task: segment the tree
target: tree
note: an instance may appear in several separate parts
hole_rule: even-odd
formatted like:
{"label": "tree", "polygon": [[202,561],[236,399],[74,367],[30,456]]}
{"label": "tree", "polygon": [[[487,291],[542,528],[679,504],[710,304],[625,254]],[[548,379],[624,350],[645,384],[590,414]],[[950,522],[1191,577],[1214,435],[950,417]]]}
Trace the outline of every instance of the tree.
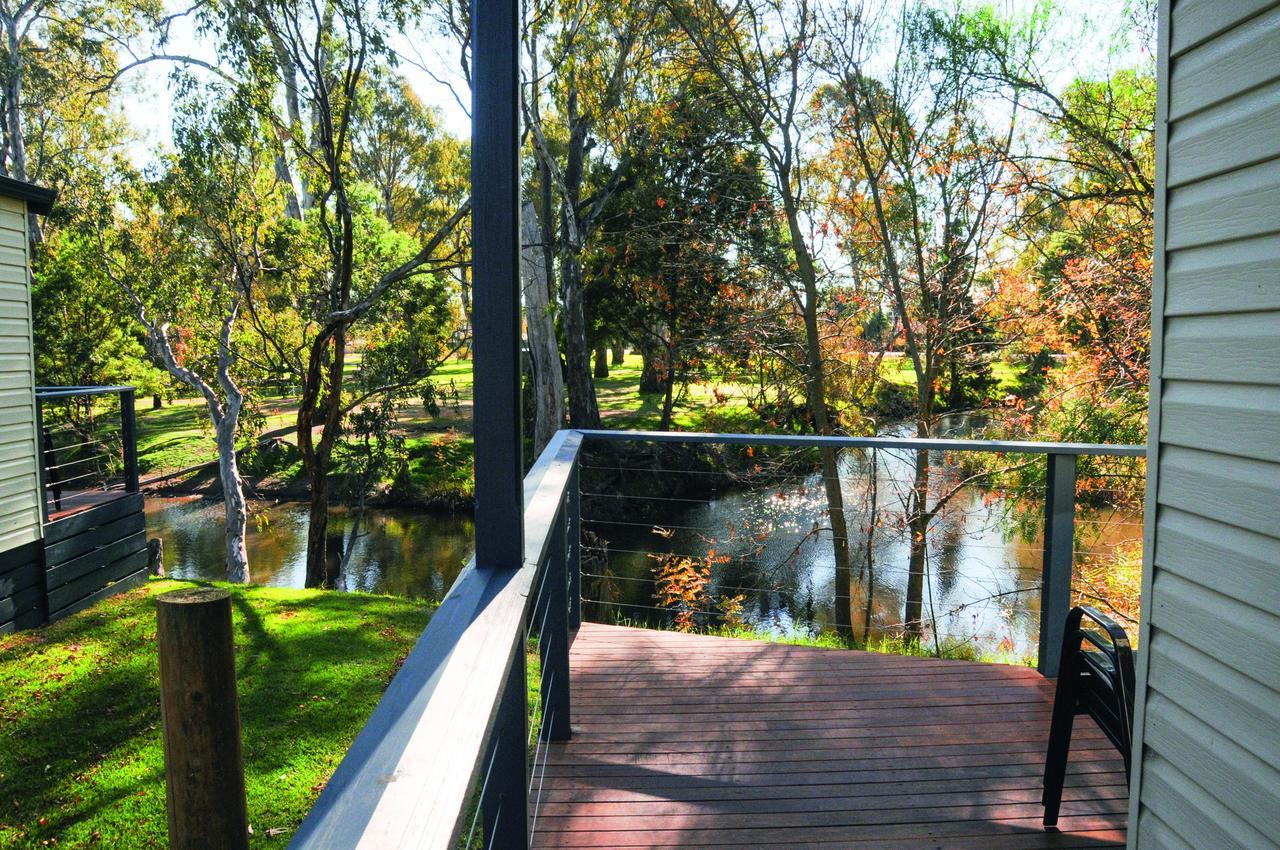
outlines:
{"label": "tree", "polygon": [[[239,73],[253,82],[251,105],[287,151],[283,160],[296,166],[298,183],[304,188],[303,227],[317,237],[316,265],[296,293],[299,321],[289,329],[299,334],[286,344],[255,317],[254,325],[264,336],[263,351],[298,376],[301,387],[295,431],[310,491],[307,567],[307,586],[331,585],[337,575],[327,564],[329,480],[345,416],[374,395],[420,382],[435,366],[417,361],[422,371],[401,373],[394,383],[347,396],[347,365],[355,327],[370,318],[388,296],[428,270],[443,271],[454,263],[436,254],[470,208],[465,200],[420,244],[417,251],[391,265],[357,264],[363,238],[373,233],[358,221],[358,177],[351,154],[360,116],[360,100],[372,64],[389,60],[387,30],[403,23],[404,8],[378,6],[359,0],[342,0],[319,7],[264,0],[244,16],[233,8],[227,18],[215,22],[225,37],[224,51]],[[276,110],[279,69],[285,69],[285,113]]]}
{"label": "tree", "polygon": [[[825,22],[829,74],[836,82],[821,96],[830,142],[829,164],[839,190],[832,216],[844,226],[846,247],[852,255],[870,259],[896,316],[915,377],[916,436],[934,434],[944,369],[953,363],[953,384],[959,381],[958,353],[972,351],[982,338],[978,277],[999,226],[1001,191],[1020,102],[1017,87],[1010,91],[976,70],[972,52],[960,48],[973,43],[997,44],[1008,54],[1027,49],[1032,38],[988,12],[946,14],[930,9],[907,9],[896,23],[897,50],[890,70],[880,79],[870,70],[879,48],[878,22],[865,20],[857,11],[834,12]],[[910,545],[904,624],[909,637],[918,638],[922,627],[922,604],[930,524],[958,489],[950,486],[940,495],[932,494],[929,452],[915,452],[913,482],[905,504]],[[989,101],[1007,96],[1007,113],[998,120],[989,117]]]}
{"label": "tree", "polygon": [[560,356],[556,339],[553,308],[550,299],[550,280],[541,246],[542,236],[538,228],[538,218],[532,203],[526,202],[522,210],[521,226],[522,238],[521,265],[527,332],[531,358],[534,401],[534,454],[539,455],[564,423],[564,384]]}
{"label": "tree", "polygon": [[[807,223],[812,194],[808,191],[806,159],[810,152],[804,116],[815,87],[814,51],[817,34],[817,9],[807,0],[748,0],[730,7],[711,0],[667,0],[667,6],[687,37],[691,49],[690,66],[705,68],[718,80],[726,95],[726,107],[735,110],[761,152],[789,243],[792,265],[785,278],[793,306],[804,328],[803,374],[809,420],[817,433],[827,437],[837,432],[828,407],[826,370],[819,319],[822,301],[819,268]],[[820,453],[835,559],[835,618],[838,631],[851,632],[851,558],[837,450],[825,446]]]}
{"label": "tree", "polygon": [[1069,355],[1066,368],[1053,373],[1033,425],[1064,437],[1086,435],[1097,441],[1140,441],[1144,438],[1150,338],[1149,315],[1153,231],[1155,78],[1150,69],[1125,69],[1104,80],[1078,79],[1057,95],[1025,67],[1019,74],[1007,69],[1001,72],[1029,90],[1029,101],[1047,125],[1046,153],[1032,152],[1013,158],[1019,203],[1013,228],[1024,244],[1023,256],[1005,269],[1007,284],[1016,288],[1015,278],[1024,278],[1034,291],[1033,304],[1013,317],[1022,334]]}
{"label": "tree", "polygon": [[465,146],[441,130],[438,110],[426,108],[404,78],[385,66],[375,66],[359,94],[358,113],[354,122],[351,155],[354,176],[377,189],[381,211],[389,225],[419,236],[432,232],[466,196],[469,165]]}
{"label": "tree", "polygon": [[[554,195],[556,221],[541,221],[543,234],[558,230],[557,257],[570,425],[579,428],[599,428],[600,418],[593,379],[583,274],[583,256],[607,202],[628,177],[635,151],[650,135],[654,114],[673,98],[660,72],[664,22],[650,0],[627,3],[544,4],[537,7],[526,43],[531,47],[534,74],[522,103],[542,181],[544,218],[550,214]],[[555,72],[546,82],[536,75],[543,59]],[[555,110],[544,112],[540,96],[547,90]],[[545,56],[537,55],[543,34],[550,43]]]}
{"label": "tree", "polygon": [[739,320],[750,312],[756,286],[761,286],[760,255],[775,247],[773,221],[767,205],[760,160],[744,138],[745,131],[733,113],[717,109],[711,91],[715,81],[705,78],[701,85],[687,84],[685,97],[665,113],[661,135],[634,159],[629,183],[613,195],[602,216],[586,269],[588,302],[601,327],[600,338],[626,336],[658,371],[663,394],[659,429],[669,430],[677,391],[692,374],[726,349],[725,341],[740,330]]}
{"label": "tree", "polygon": [[262,143],[260,127],[244,109],[239,91],[214,104],[189,93],[174,129],[176,152],[160,179],[138,188],[129,200],[130,214],[102,231],[103,272],[126,294],[146,335],[152,358],[173,377],[201,395],[214,430],[225,515],[226,575],[229,581],[248,582],[250,577],[245,538],[248,513],[236,444],[248,397],[243,385],[248,368],[240,350],[244,343],[239,320],[263,272],[263,235],[282,208],[282,201]]}
{"label": "tree", "polygon": [[[22,181],[50,180],[50,163],[66,153],[76,156],[77,149],[60,144],[81,133],[80,122],[88,129],[101,119],[105,91],[94,82],[113,73],[116,67],[115,45],[137,31],[144,20],[157,18],[161,6],[151,0],[108,2],[93,0],[21,0],[0,5],[0,174]],[[29,218],[30,241],[35,245],[42,237],[42,229],[34,213]]]}
{"label": "tree", "polygon": [[134,385],[142,395],[164,393],[167,377],[151,363],[132,318],[123,311],[119,288],[101,274],[101,242],[82,220],[72,227],[63,226],[48,234],[40,247],[32,278],[33,328],[37,384],[47,386]]}

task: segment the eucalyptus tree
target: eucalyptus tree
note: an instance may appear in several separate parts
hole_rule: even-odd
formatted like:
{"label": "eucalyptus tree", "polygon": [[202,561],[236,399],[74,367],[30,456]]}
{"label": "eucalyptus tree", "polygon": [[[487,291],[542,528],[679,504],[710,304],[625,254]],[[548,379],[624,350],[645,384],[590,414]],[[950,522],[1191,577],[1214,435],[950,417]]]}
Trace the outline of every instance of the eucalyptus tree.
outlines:
{"label": "eucalyptus tree", "polygon": [[543,235],[556,232],[556,257],[570,424],[575,427],[598,428],[600,417],[593,379],[582,261],[608,201],[628,179],[635,155],[658,131],[663,111],[680,98],[676,81],[664,71],[664,55],[670,43],[670,23],[656,0],[557,2],[550,0],[532,5],[525,42],[529,49],[531,74],[523,99],[524,114],[542,181],[543,215],[555,217],[541,222]]}
{"label": "eucalyptus tree", "polygon": [[442,209],[445,204],[455,207],[466,198],[469,165],[466,146],[443,130],[439,110],[425,105],[406,80],[391,67],[380,65],[371,69],[359,94],[351,149],[352,165],[356,176],[377,189],[381,211],[389,225],[413,234],[429,233],[452,209]]}
{"label": "eucalyptus tree", "polygon": [[[384,385],[351,388],[347,366],[358,331],[376,317],[388,299],[412,286],[418,277],[457,266],[458,258],[439,256],[449,236],[470,211],[467,199],[444,215],[435,229],[414,240],[414,250],[403,256],[361,217],[360,177],[352,154],[361,120],[361,97],[376,66],[394,61],[387,43],[391,32],[406,26],[410,5],[341,0],[320,5],[264,0],[244,7],[217,7],[208,13],[208,26],[222,37],[223,53],[233,74],[255,82],[250,106],[268,127],[302,191],[298,268],[287,287],[291,320],[254,314],[250,321],[263,338],[261,350],[277,367],[296,375],[301,388],[294,429],[310,491],[306,581],[309,587],[331,584],[337,576],[326,563],[331,476],[345,416],[378,394],[421,384],[439,358],[418,359]],[[278,96],[282,69],[286,69],[283,99]]]}
{"label": "eucalyptus tree", "polygon": [[[917,437],[935,436],[944,368],[961,353],[984,345],[979,304],[985,297],[981,273],[990,266],[993,243],[1000,230],[1006,167],[1020,108],[1019,91],[990,80],[979,55],[957,48],[973,41],[1002,44],[1005,51],[1029,50],[1033,35],[988,11],[945,13],[926,8],[905,8],[896,20],[865,19],[859,9],[837,9],[823,20],[824,63],[833,83],[821,93],[830,169],[839,188],[831,216],[844,224],[846,242],[873,265],[899,325],[915,379],[914,414]],[[962,488],[956,483],[935,494],[928,451],[914,452],[913,478],[906,505],[906,528],[910,541],[904,622],[908,637],[920,637],[930,527],[935,517]],[[895,46],[886,69],[878,65],[887,41]]]}
{"label": "eucalyptus tree", "polygon": [[256,375],[249,351],[253,341],[241,321],[264,270],[265,246],[274,223],[283,215],[284,198],[275,179],[259,125],[234,94],[211,102],[201,95],[185,95],[174,128],[175,154],[165,159],[158,179],[140,182],[125,198],[128,210],[100,230],[104,273],[131,302],[153,358],[160,367],[201,396],[214,433],[225,518],[225,570],[228,581],[247,582],[250,576],[245,540],[248,511],[236,447],[242,424],[249,411],[248,383]]}
{"label": "eucalyptus tree", "polygon": [[20,120],[14,132],[4,131],[7,145],[25,148],[25,179],[56,190],[57,201],[51,214],[31,223],[32,310],[37,382],[43,385],[133,384],[141,393],[163,394],[169,381],[151,364],[128,306],[121,300],[119,290],[102,276],[97,221],[115,206],[132,170],[125,156],[132,134],[121,112],[98,82],[102,70],[116,65],[114,54],[106,46],[89,47],[60,40],[35,42],[41,46],[23,61]]}
{"label": "eucalyptus tree", "polygon": [[[0,174],[19,180],[52,183],[60,158],[101,152],[60,144],[83,133],[76,125],[81,119],[91,125],[101,120],[108,99],[99,81],[113,75],[118,65],[117,47],[162,13],[160,0],[9,0],[0,4]],[[34,245],[43,235],[36,215],[29,218],[30,237]]]}
{"label": "eucalyptus tree", "polygon": [[[1057,345],[1075,356],[1050,378],[1062,391],[1049,393],[1035,411],[1034,426],[1053,433],[1101,441],[1141,442],[1145,438],[1150,334],[1149,313],[1154,220],[1156,68],[1149,42],[1126,67],[1081,76],[1060,87],[1036,58],[1007,50],[1004,44],[971,40],[965,49],[984,58],[981,68],[994,80],[1022,91],[1024,108],[1039,124],[1022,149],[1010,152],[1009,167],[1018,202],[1010,229],[1024,250],[1018,262],[1007,267],[1011,277],[1034,291],[1042,311],[1033,311],[1023,322],[1027,338],[1046,347]],[[1113,35],[1123,49],[1135,38],[1141,46],[1154,29],[1154,4],[1134,4],[1128,24]]]}
{"label": "eucalyptus tree", "polygon": [[[713,0],[665,0],[665,4],[687,37],[689,67],[709,70],[726,93],[726,107],[735,111],[745,125],[752,143],[762,152],[770,187],[790,247],[789,267],[783,270],[791,305],[804,328],[804,349],[801,363],[809,422],[818,434],[830,437],[840,428],[829,410],[827,370],[820,324],[823,275],[817,251],[811,211],[815,198],[808,181],[809,160],[815,156],[807,111],[818,86],[816,54],[819,9],[811,0],[748,0],[730,5]],[[835,564],[835,625],[843,634],[852,631],[851,590],[852,564],[838,452],[826,446],[820,452]]]}

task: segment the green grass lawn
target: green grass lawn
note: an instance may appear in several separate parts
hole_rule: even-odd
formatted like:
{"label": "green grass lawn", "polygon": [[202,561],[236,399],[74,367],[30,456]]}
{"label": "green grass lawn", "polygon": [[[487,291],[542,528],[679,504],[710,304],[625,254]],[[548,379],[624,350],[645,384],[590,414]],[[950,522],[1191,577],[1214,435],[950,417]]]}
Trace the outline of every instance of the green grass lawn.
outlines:
{"label": "green grass lawn", "polygon": [[[162,848],[167,846],[163,756],[159,714],[154,595],[189,584],[157,579],[47,628],[0,637],[0,848],[58,847]],[[371,595],[228,585],[232,592],[248,808],[254,848],[284,847],[430,617],[430,606],[418,601]]]}
{"label": "green grass lawn", "polygon": [[[616,429],[649,430],[659,427],[664,398],[660,393],[639,393],[643,359],[640,354],[627,354],[622,365],[611,366],[609,377],[595,379],[598,402],[605,427]],[[751,415],[746,403],[752,388],[735,380],[732,376],[713,372],[702,380],[691,382],[685,389],[678,388],[672,419],[672,428],[680,430],[702,430],[709,427],[708,422],[715,422],[719,431],[719,421]]]}
{"label": "green grass lawn", "polygon": [[[992,396],[1001,397],[1007,394],[1016,392],[1020,387],[1025,367],[1002,359],[991,361],[991,377],[997,382],[991,391]],[[909,356],[885,357],[881,365],[880,375],[886,382],[903,387],[916,388],[916,378],[913,366]]]}
{"label": "green grass lawn", "polygon": [[[203,400],[183,397],[162,408],[139,407],[137,414],[137,437],[139,469],[143,477],[179,470],[217,459],[215,440]],[[290,432],[296,417],[292,402],[271,397],[260,406],[265,420],[265,432],[271,434],[283,431],[292,440]]]}
{"label": "green grass lawn", "polygon": [[[451,359],[433,374],[438,412],[428,413],[417,398],[410,401],[400,414],[400,427],[408,440],[409,478],[404,498],[425,502],[460,502],[471,498],[471,427],[474,384],[471,360]],[[161,409],[139,408],[139,465],[144,477],[191,467],[217,458],[203,403],[195,399],[181,399]],[[714,373],[678,391],[671,427],[678,430],[759,431],[763,425],[747,404],[754,388],[729,374]],[[627,355],[621,365],[611,366],[608,378],[596,378],[597,397],[605,428],[640,430],[655,429],[661,424],[662,394],[638,392],[644,360],[635,353]],[[294,443],[293,427],[296,410],[291,399],[269,398],[258,405],[264,420],[264,434]],[[244,463],[245,472],[262,486],[285,485],[301,476],[301,463],[295,456],[274,459],[279,468],[261,468],[253,462]],[[997,383],[990,393],[998,399],[1018,389],[1023,367],[1004,361],[993,362],[991,372]],[[903,389],[915,387],[915,376],[908,357],[891,357],[880,365],[885,382]]]}

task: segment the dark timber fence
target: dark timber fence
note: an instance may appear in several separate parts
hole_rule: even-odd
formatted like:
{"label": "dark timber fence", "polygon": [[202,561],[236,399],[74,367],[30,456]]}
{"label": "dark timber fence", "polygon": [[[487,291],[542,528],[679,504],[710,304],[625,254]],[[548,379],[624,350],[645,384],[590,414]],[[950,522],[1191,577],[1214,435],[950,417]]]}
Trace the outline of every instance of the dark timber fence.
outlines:
{"label": "dark timber fence", "polygon": [[41,387],[36,391],[43,539],[0,555],[0,633],[42,625],[88,607],[100,599],[141,584],[147,577],[148,558],[142,497],[139,488],[133,387]]}
{"label": "dark timber fence", "polygon": [[[592,431],[559,431],[524,479],[524,562],[517,569],[477,569],[473,561],[460,575],[292,841],[295,850],[359,847],[398,848],[527,847],[538,830],[546,742],[568,738],[571,699],[568,654],[580,616],[579,451],[585,440],[762,445],[805,447],[828,441],[839,447],[1010,453],[1046,456],[1049,469],[1042,637],[1041,670],[1050,676],[1069,603],[1074,512],[1074,470],[1077,457],[1089,455],[1141,456],[1143,447],[1051,443]],[[537,687],[528,687],[530,670],[537,670]]]}

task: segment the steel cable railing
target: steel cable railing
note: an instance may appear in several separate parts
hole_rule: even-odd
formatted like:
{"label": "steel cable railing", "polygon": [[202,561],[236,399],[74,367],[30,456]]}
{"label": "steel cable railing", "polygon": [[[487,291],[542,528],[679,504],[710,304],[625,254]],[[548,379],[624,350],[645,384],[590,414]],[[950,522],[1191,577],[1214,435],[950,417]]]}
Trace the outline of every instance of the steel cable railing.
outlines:
{"label": "steel cable railing", "polygon": [[[811,451],[824,438],[744,435],[589,432],[588,452],[582,463],[585,603],[594,618],[667,628],[681,611],[699,628],[740,622],[776,633],[778,623],[810,634],[831,626],[833,545],[841,541],[851,549],[854,624],[867,615],[877,635],[902,636],[902,609],[912,575],[912,549],[922,549],[919,630],[941,644],[1005,647],[1012,635],[1018,652],[1035,656],[1043,609],[1069,608],[1064,599],[1090,593],[1080,582],[1046,589],[1046,579],[1090,563],[1095,578],[1124,554],[1141,550],[1141,509],[1142,447],[891,438],[831,438],[842,454],[840,482],[849,534],[832,534],[824,489],[825,480]],[[670,564],[710,573],[695,601],[664,602],[664,571]],[[1083,470],[1078,491],[1072,486],[1069,521],[1054,523],[1050,508],[1063,502],[1063,489],[1047,479],[1045,458]],[[928,477],[921,497],[912,474],[918,452],[927,454]],[[929,514],[921,536],[913,519],[922,500]],[[718,604],[738,597],[743,617],[727,614]]]}
{"label": "steel cable railing", "polygon": [[117,492],[137,492],[139,488],[134,401],[135,389],[125,386],[97,387],[39,387],[36,392],[37,427],[40,443],[39,449],[42,507],[45,522],[93,507]]}

